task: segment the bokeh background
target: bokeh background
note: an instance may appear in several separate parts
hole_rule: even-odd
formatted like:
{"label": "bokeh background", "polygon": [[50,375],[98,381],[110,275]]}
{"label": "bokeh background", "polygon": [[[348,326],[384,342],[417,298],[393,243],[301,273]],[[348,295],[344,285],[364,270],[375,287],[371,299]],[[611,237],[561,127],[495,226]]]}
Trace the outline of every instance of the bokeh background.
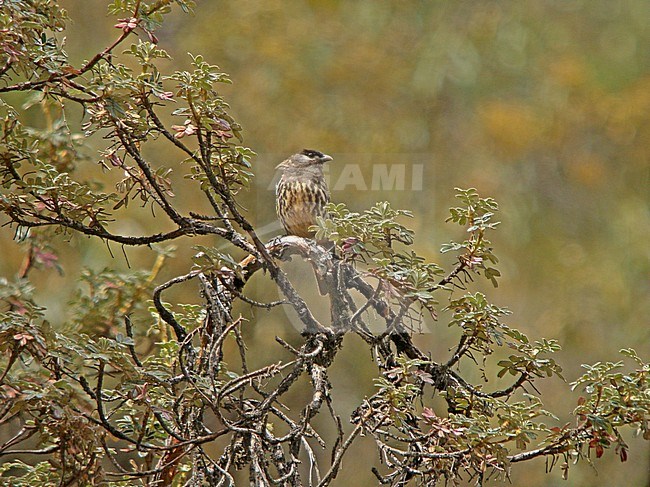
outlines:
{"label": "bokeh background", "polygon": [[[579,364],[618,359],[618,349],[633,346],[646,360],[650,358],[650,7],[648,0],[384,1],[290,0],[199,1],[196,16],[174,14],[158,33],[161,45],[174,57],[165,68],[188,69],[188,52],[201,55],[231,75],[234,83],[222,92],[244,129],[245,143],[259,154],[254,161],[255,180],[241,197],[250,217],[269,237],[279,232],[274,216],[273,167],[285,157],[307,146],[335,156],[329,173],[334,199],[360,211],[383,199],[415,213],[410,225],[417,232],[415,251],[443,265],[453,265],[453,257],[439,254],[440,244],[463,237],[462,231],[444,222],[456,187],[474,187],[499,201],[501,226],[492,238],[502,273],[499,289],[477,282],[493,301],[514,311],[508,322],[533,338],[557,338],[564,347],[557,357],[569,382],[582,372]],[[73,237],[56,243],[66,274],[34,273],[38,291],[54,324],[65,320],[67,303],[75,293],[80,267],[128,269],[119,249],[112,258],[104,245]],[[650,447],[628,434],[631,451],[624,465],[611,450],[591,468],[584,462],[570,470],[569,486],[649,485]],[[73,20],[67,35],[67,51],[77,64],[105,47],[117,35],[103,1],[69,0],[61,2]],[[350,336],[333,370],[334,399],[340,401],[343,418],[365,395],[372,394],[374,367],[367,351]],[[249,320],[246,330],[250,348],[258,347],[260,362],[280,354],[273,335],[299,339],[291,317],[278,309],[270,313],[241,308]],[[337,485],[374,485],[369,462],[376,457],[372,445],[363,439],[349,457]],[[579,396],[557,378],[539,384],[546,406],[567,422]],[[546,475],[544,459],[515,467],[511,485],[548,486],[562,485],[559,468]],[[417,340],[437,357],[446,357],[456,335],[446,327],[444,314]],[[193,244],[214,245],[213,239],[177,242],[176,260],[168,261],[160,280],[188,271]],[[21,253],[8,229],[2,232],[1,275],[14,274]],[[131,210],[124,226],[134,233],[157,228],[148,211]],[[127,250],[132,269],[149,269],[156,255],[146,249]],[[385,170],[404,171],[404,184],[373,185],[373,174]],[[259,299],[275,299],[276,293],[262,275],[248,289]],[[173,167],[182,181],[183,166],[177,166],[177,154],[152,149],[151,157]],[[183,208],[200,210],[206,207],[181,188],[176,197]],[[307,278],[300,261],[288,266],[299,286]],[[183,301],[197,300],[192,286],[169,295]],[[80,175],[99,171],[93,153]],[[319,313],[326,312],[314,293],[311,300]],[[479,380],[479,374],[467,368],[468,378]]]}

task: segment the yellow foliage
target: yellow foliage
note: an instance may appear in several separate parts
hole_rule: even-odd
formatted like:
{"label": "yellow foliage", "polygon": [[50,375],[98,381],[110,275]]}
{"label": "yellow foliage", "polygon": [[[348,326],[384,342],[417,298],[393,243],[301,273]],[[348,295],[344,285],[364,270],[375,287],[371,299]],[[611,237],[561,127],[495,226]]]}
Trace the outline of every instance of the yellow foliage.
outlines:
{"label": "yellow foliage", "polygon": [[571,55],[568,55],[555,60],[549,64],[548,71],[549,78],[562,86],[571,87],[578,87],[585,84],[587,80],[587,68],[583,60]]}
{"label": "yellow foliage", "polygon": [[534,147],[541,135],[541,121],[528,106],[512,102],[496,101],[489,101],[480,106],[478,111],[481,122],[487,136],[503,154],[512,157],[517,157]]}
{"label": "yellow foliage", "polygon": [[567,174],[571,179],[581,185],[591,188],[596,188],[604,184],[608,177],[607,167],[601,157],[597,154],[590,152],[582,152],[576,154],[567,161]]}

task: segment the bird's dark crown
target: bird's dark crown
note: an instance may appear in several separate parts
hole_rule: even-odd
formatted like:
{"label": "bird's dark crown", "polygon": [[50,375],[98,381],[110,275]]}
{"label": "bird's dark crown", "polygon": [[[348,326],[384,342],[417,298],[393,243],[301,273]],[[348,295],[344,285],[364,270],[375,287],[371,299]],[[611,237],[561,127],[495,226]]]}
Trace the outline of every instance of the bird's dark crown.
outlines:
{"label": "bird's dark crown", "polygon": [[319,151],[310,149],[302,149],[301,154],[305,155],[311,158],[320,158],[325,157],[323,153]]}
{"label": "bird's dark crown", "polygon": [[322,152],[310,149],[304,149],[300,152],[295,154],[276,166],[276,169],[282,170],[284,171],[289,170],[293,171],[298,170],[305,170],[313,167],[315,170],[322,171],[322,165],[326,162],[332,161],[332,157],[322,153]]}

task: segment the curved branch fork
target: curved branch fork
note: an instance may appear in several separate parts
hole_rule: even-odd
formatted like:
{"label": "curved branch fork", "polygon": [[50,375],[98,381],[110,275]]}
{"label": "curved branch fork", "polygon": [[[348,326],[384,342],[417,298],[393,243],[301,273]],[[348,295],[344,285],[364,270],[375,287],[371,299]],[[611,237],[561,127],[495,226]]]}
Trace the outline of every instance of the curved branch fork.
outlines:
{"label": "curved branch fork", "polygon": [[[300,256],[311,264],[322,295],[329,295],[332,313],[332,325],[328,330],[337,334],[343,334],[349,331],[355,332],[368,343],[385,349],[387,338],[395,344],[398,353],[404,353],[408,358],[426,360],[427,356],[416,348],[401,323],[408,309],[408,303],[402,306],[400,310],[394,311],[389,303],[380,294],[380,286],[375,288],[363,278],[362,274],[350,265],[336,257],[332,251],[313,240],[295,236],[284,236],[273,239],[265,245],[268,253],[279,260],[286,261],[295,256]],[[239,278],[234,278],[233,283],[237,291],[241,291],[250,277],[264,266],[263,262],[251,255],[240,262],[241,272]],[[377,336],[373,336],[364,322],[362,315],[371,307],[385,322],[387,331]],[[350,294],[351,289],[362,295],[366,301],[362,306],[357,307]]]}
{"label": "curved branch fork", "polygon": [[[314,331],[306,321],[303,335],[315,332],[331,335],[342,335],[349,331],[355,332],[369,343],[375,344],[377,338],[372,336],[361,316],[371,305],[387,322],[395,320],[395,315],[386,302],[378,298],[377,290],[361,278],[360,273],[351,266],[338,258],[332,251],[313,240],[295,236],[284,236],[273,239],[265,245],[269,255],[282,261],[287,261],[297,255],[311,264],[321,295],[330,298],[331,324],[328,328],[319,324]],[[264,267],[264,262],[252,255],[239,262],[241,270],[238,277],[232,279],[232,284],[237,292],[241,292],[246,283],[254,273]],[[357,307],[350,293],[353,289],[361,293],[368,300],[362,307]],[[294,302],[291,295],[284,290],[282,283],[278,282],[280,288],[287,298],[288,302],[299,312],[303,302]]]}

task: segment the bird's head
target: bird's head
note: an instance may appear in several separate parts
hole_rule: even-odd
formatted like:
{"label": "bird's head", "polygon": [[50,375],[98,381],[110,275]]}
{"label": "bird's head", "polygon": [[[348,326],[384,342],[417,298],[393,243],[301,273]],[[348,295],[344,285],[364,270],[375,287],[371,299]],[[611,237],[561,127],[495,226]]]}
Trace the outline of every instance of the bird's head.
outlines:
{"label": "bird's head", "polygon": [[305,149],[300,152],[293,155],[276,166],[276,169],[284,170],[291,169],[300,169],[314,167],[320,167],[325,163],[333,160],[332,157],[316,150]]}

